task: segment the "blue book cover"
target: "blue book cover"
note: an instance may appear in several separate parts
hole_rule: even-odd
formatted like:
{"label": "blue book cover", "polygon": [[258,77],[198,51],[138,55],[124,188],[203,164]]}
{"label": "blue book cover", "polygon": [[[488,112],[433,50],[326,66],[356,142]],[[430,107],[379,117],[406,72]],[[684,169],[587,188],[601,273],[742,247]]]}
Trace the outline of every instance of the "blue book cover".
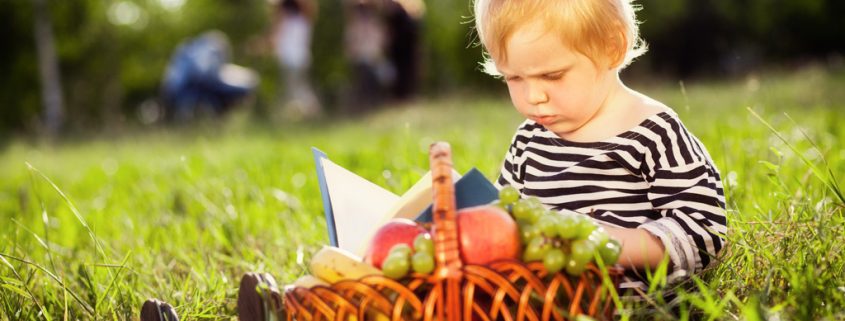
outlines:
{"label": "blue book cover", "polygon": [[[472,168],[455,183],[456,208],[459,209],[488,204],[498,199],[498,191],[492,183],[479,171],[475,168]],[[433,220],[432,213],[432,207],[431,205],[415,219],[418,222],[430,222]]]}
{"label": "blue book cover", "polygon": [[328,190],[328,187],[321,161],[322,158],[327,158],[327,155],[319,149],[312,147],[312,151],[314,158],[319,186],[321,194],[322,201],[324,208],[324,212],[329,235],[330,245],[337,247],[338,243],[334,217]]}

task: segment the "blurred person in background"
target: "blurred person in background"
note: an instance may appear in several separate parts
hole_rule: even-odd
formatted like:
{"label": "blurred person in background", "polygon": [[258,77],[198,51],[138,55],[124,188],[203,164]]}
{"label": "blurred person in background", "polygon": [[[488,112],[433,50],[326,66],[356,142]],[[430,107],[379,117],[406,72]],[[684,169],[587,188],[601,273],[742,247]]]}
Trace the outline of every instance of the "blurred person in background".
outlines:
{"label": "blurred person in background", "polygon": [[258,77],[255,72],[247,68],[229,63],[231,50],[228,38],[221,31],[213,30],[206,32],[195,38],[186,40],[178,46],[171,58],[166,69],[162,86],[162,93],[166,118],[172,121],[188,121],[200,115],[220,116],[241,100],[250,96],[257,87]]}
{"label": "blurred person in background", "polygon": [[308,75],[311,62],[311,43],[313,31],[313,27],[317,17],[317,5],[315,0],[278,0],[275,11],[272,40],[275,53],[281,68],[284,83],[283,94],[283,110],[286,115],[295,118],[309,118],[320,115],[322,110],[318,99],[311,86]]}
{"label": "blurred person in background", "polygon": [[396,77],[391,87],[391,96],[398,101],[403,101],[413,98],[418,86],[419,76],[420,47],[422,18],[425,11],[425,3],[421,0],[386,0],[385,17],[389,35],[389,42],[387,53],[390,62],[396,72]]}
{"label": "blurred person in background", "polygon": [[351,66],[353,77],[352,85],[349,89],[349,101],[346,105],[347,112],[355,112],[371,108],[382,103],[385,99],[387,90],[395,80],[395,70],[387,59],[386,52],[388,41],[388,33],[383,14],[384,6],[381,0],[350,0],[346,2],[345,13],[344,45],[347,58]]}

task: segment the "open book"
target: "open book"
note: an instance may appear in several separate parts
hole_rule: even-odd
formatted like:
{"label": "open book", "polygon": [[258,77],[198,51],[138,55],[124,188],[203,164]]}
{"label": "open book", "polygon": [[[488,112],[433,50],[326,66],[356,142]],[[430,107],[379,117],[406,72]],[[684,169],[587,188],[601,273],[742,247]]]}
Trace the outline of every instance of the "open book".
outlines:
{"label": "open book", "polygon": [[[397,217],[409,218],[421,222],[430,222],[432,218],[431,213],[431,205],[433,197],[432,182],[430,172],[422,176],[410,189],[400,196],[393,193],[369,181],[329,160],[326,154],[316,148],[312,148],[325,212],[330,244],[362,256],[365,252],[369,242],[376,230],[392,218]],[[455,183],[456,205],[458,209],[490,203],[498,198],[498,190],[477,169],[473,168],[462,176],[453,170],[453,179]]]}

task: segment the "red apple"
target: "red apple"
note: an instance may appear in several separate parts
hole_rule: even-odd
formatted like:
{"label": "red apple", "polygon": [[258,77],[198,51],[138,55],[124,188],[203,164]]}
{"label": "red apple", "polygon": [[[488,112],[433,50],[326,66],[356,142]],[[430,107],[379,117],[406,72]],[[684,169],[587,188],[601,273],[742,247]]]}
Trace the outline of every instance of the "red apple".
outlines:
{"label": "red apple", "polygon": [[414,221],[409,219],[401,218],[393,218],[375,232],[374,236],[371,240],[364,258],[366,262],[380,269],[384,260],[393,246],[397,244],[403,243],[412,248],[414,240],[418,234],[428,232],[424,228]]}
{"label": "red apple", "polygon": [[460,210],[457,214],[458,235],[460,243],[461,258],[464,264],[482,265],[503,259],[518,259],[520,252],[520,236],[518,226],[508,213],[496,206],[483,205]]}

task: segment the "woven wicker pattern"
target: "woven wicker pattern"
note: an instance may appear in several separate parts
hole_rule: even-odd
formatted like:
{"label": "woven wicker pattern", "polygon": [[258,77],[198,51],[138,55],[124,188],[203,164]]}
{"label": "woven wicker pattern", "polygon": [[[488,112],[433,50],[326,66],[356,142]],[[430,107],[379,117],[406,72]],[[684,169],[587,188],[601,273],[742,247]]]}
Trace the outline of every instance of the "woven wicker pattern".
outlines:
{"label": "woven wicker pattern", "polygon": [[[601,286],[601,272],[592,265],[580,278],[571,278],[562,271],[550,277],[540,262],[527,264],[517,261],[501,261],[486,266],[464,265],[461,261],[458,245],[454,189],[451,179],[451,152],[448,143],[436,143],[431,146],[430,158],[435,195],[433,211],[434,216],[435,270],[431,275],[413,274],[401,283],[383,276],[369,276],[361,279],[337,282],[329,287],[319,286],[311,288],[293,287],[285,290],[284,303],[287,319],[300,321],[321,320],[348,321],[381,320],[437,320],[460,321],[482,320],[529,321],[568,320],[581,313],[600,319],[610,319],[614,311],[607,289]],[[618,284],[622,270],[615,268],[608,270],[613,285]]]}

